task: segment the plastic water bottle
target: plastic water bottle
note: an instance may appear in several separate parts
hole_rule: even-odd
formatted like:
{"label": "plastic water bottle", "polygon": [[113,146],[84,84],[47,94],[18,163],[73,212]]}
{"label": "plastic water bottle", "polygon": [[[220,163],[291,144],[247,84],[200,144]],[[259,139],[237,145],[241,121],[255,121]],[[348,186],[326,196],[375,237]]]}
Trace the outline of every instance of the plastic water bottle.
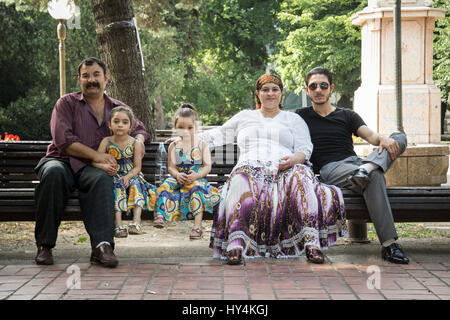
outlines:
{"label": "plastic water bottle", "polygon": [[167,173],[167,169],[168,155],[163,142],[162,141],[159,145],[156,156],[156,170],[155,181],[157,186],[159,186],[165,180]]}

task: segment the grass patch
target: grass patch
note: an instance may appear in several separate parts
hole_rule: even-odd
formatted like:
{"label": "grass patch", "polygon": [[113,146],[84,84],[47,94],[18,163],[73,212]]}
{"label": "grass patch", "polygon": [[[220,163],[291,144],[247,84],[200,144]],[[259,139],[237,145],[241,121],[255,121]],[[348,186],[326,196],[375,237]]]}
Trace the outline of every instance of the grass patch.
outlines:
{"label": "grass patch", "polygon": [[[422,223],[396,223],[395,225],[399,238],[416,238],[420,239],[433,238],[450,238],[450,234],[445,232],[441,232],[424,227]],[[369,240],[378,240],[375,229],[372,223],[368,223],[367,226],[368,231],[367,236]]]}

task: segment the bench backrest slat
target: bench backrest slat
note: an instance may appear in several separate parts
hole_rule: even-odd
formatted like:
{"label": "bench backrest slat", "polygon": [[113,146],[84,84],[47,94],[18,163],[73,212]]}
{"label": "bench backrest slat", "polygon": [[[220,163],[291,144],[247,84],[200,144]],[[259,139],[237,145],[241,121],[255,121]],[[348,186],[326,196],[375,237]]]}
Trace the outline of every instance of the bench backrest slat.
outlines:
{"label": "bench backrest slat", "polygon": [[[34,169],[41,158],[45,156],[49,141],[27,141],[9,142],[2,141],[0,144],[0,188],[34,188],[39,183]],[[224,183],[238,159],[238,149],[236,144],[213,149],[211,153],[213,164],[211,172],[206,177],[211,184],[215,185]],[[159,147],[159,143],[153,142],[146,145],[146,153],[143,160],[142,167],[142,171],[146,179],[153,184],[155,183],[156,161],[156,152]],[[169,144],[165,144],[166,151]]]}

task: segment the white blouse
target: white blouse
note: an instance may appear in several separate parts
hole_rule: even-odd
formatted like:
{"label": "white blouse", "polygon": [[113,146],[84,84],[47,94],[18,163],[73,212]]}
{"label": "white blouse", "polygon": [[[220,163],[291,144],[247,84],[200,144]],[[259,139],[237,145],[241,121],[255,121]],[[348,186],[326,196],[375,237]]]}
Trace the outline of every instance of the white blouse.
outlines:
{"label": "white blouse", "polygon": [[306,156],[307,163],[311,155],[313,148],[308,127],[304,120],[296,113],[283,110],[273,118],[265,118],[259,109],[257,110],[244,110],[238,113],[219,127],[199,133],[199,137],[205,141],[211,149],[212,148],[233,143],[236,136],[240,154],[238,163],[258,160],[261,161],[271,161],[278,163],[283,156],[290,156],[298,152],[303,152]]}

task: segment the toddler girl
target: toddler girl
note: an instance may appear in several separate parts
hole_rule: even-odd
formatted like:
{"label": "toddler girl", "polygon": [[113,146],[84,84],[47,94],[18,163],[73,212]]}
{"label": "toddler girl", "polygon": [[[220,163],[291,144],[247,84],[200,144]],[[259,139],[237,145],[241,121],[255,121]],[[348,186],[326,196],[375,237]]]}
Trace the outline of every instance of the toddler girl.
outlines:
{"label": "toddler girl", "polygon": [[[112,154],[118,163],[118,169],[114,177],[115,209],[115,237],[121,238],[125,237],[129,234],[142,234],[141,221],[141,214],[142,210],[153,210],[156,199],[156,187],[148,183],[141,172],[142,160],[140,156],[133,156],[143,154],[143,145],[139,143],[135,143],[136,139],[130,136],[129,134],[133,125],[133,113],[130,108],[123,106],[118,106],[111,110],[109,121],[109,127],[112,132],[112,136],[104,138],[97,151]],[[122,212],[127,212],[129,215],[132,210],[133,214],[133,222],[128,225],[128,229],[122,225]]]}
{"label": "toddler girl", "polygon": [[168,152],[168,170],[171,176],[162,183],[157,190],[157,198],[154,225],[156,227],[164,227],[164,221],[194,220],[194,227],[191,232],[190,239],[200,239],[202,236],[202,224],[203,212],[207,212],[212,213],[215,205],[219,203],[220,198],[218,189],[209,185],[205,177],[211,170],[211,157],[209,149],[205,142],[201,141],[196,134],[198,115],[195,108],[189,104],[183,104],[176,112],[174,118],[174,126],[180,138],[169,145]]}

